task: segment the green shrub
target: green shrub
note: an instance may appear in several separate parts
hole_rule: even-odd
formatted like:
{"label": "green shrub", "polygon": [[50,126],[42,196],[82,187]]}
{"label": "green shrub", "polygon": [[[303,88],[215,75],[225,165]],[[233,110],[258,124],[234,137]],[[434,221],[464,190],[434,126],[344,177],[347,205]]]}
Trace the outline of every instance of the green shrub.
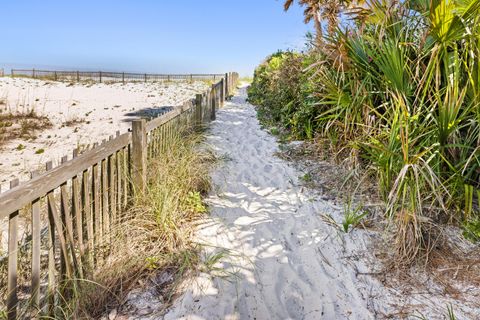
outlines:
{"label": "green shrub", "polygon": [[330,34],[324,39],[325,45],[306,53],[278,52],[257,68],[249,94],[250,101],[258,106],[259,119],[270,125],[281,125],[295,138],[311,138],[315,135],[329,141],[333,150],[351,150],[349,163],[359,164],[375,175],[386,204],[386,217],[393,220],[397,227],[396,242],[399,255],[408,264],[426,250],[428,233],[425,223],[441,214],[467,220],[471,212],[472,194],[478,194],[480,185],[480,0],[456,1],[445,0],[397,2],[393,1],[366,3],[363,14],[353,18],[353,23]]}

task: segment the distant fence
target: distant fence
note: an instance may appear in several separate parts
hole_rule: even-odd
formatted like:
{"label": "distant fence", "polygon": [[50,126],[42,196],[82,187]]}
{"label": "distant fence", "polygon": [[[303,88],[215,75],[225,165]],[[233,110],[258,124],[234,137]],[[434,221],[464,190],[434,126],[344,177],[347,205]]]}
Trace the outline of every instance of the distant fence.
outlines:
{"label": "distant fence", "polygon": [[121,83],[132,82],[179,81],[191,81],[206,80],[217,81],[225,77],[225,74],[160,74],[138,73],[114,72],[97,71],[93,72],[89,71],[56,71],[48,70],[26,69],[11,69],[11,77],[27,77],[37,79],[57,81],[68,81],[75,82],[86,81],[109,82],[123,82]]}
{"label": "distant fence", "polygon": [[132,121],[131,131],[123,134],[117,132],[116,136],[82,153],[77,149],[73,151],[72,158],[64,157],[58,167],[53,168],[52,162],[48,162],[44,173],[32,173],[32,179],[20,185],[18,179],[11,181],[10,190],[0,194],[0,220],[8,222],[8,255],[0,261],[0,288],[4,304],[0,306],[0,315],[3,307],[8,319],[49,317],[55,319],[54,309],[61,299],[62,288],[60,284],[65,284],[67,279],[88,279],[100,261],[105,258],[105,246],[109,243],[111,230],[117,225],[135,193],[145,190],[147,178],[147,159],[157,157],[171,142],[173,136],[183,128],[193,128],[215,118],[216,111],[232,93],[238,80],[238,73],[228,73],[208,90],[159,117],[148,122],[144,119]]}

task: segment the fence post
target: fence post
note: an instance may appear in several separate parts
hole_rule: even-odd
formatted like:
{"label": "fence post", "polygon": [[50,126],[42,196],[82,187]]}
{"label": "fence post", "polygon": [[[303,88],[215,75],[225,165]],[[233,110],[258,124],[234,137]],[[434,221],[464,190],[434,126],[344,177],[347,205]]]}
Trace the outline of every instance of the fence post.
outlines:
{"label": "fence post", "polygon": [[99,71],[99,82],[102,83],[102,71]]}
{"label": "fence post", "polygon": [[146,72],[144,76],[145,82],[146,84],[147,81],[147,76]]}
{"label": "fence post", "polygon": [[11,76],[13,79],[14,75],[14,69],[11,69]]}
{"label": "fence post", "polygon": [[225,73],[225,79],[224,77],[226,85],[225,92],[225,96],[227,100],[229,96],[229,94],[230,94],[228,85],[229,81],[229,74],[227,73]]}
{"label": "fence post", "polygon": [[122,72],[122,84],[125,84],[125,74],[126,73]]}
{"label": "fence post", "polygon": [[224,106],[224,102],[226,99],[226,83],[225,79],[222,79],[221,82],[220,100],[220,106],[222,107]]}
{"label": "fence post", "polygon": [[202,104],[203,100],[203,95],[201,94],[196,94],[195,104],[196,104],[195,114],[196,122],[196,127],[198,128],[203,122],[203,116],[202,118],[203,112],[203,108]]}
{"label": "fence post", "polygon": [[32,69],[32,76],[35,80],[36,76],[35,73],[35,69]]}
{"label": "fence post", "polygon": [[135,196],[144,193],[146,188],[147,150],[146,119],[141,119],[139,120],[133,120],[132,123],[132,179],[134,194]]}
{"label": "fence post", "polygon": [[217,106],[216,105],[216,96],[217,92],[216,91],[215,84],[212,85],[211,96],[211,120],[215,120],[216,118],[216,110],[215,110]]}

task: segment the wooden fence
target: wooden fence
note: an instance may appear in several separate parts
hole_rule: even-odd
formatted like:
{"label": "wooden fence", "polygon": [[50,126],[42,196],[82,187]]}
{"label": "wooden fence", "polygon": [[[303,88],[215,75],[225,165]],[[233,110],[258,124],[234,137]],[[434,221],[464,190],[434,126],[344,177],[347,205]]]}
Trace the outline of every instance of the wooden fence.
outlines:
{"label": "wooden fence", "polygon": [[54,317],[55,305],[58,305],[62,291],[61,284],[70,279],[89,279],[99,261],[106,258],[106,247],[109,241],[110,233],[119,221],[136,192],[142,192],[146,188],[147,159],[155,157],[161,153],[181,126],[190,128],[206,123],[215,118],[216,111],[232,93],[239,74],[229,73],[208,90],[169,112],[148,122],[144,119],[133,121],[131,131],[123,134],[117,132],[116,136],[82,153],[75,149],[70,159],[66,156],[62,158],[62,163],[54,169],[49,161],[43,174],[33,172],[31,180],[21,184],[16,180],[11,181],[10,190],[0,194],[0,220],[8,224],[8,252],[0,261],[1,287],[6,288],[2,293],[3,307],[0,303],[0,316],[2,307],[8,319]]}
{"label": "wooden fence", "polygon": [[94,71],[56,71],[48,70],[26,69],[11,69],[11,77],[27,77],[37,79],[59,81],[68,81],[75,82],[86,81],[109,82],[123,82],[121,83],[132,82],[181,81],[187,81],[210,80],[215,82],[218,81],[226,76],[225,74],[159,74],[137,73],[116,72]]}

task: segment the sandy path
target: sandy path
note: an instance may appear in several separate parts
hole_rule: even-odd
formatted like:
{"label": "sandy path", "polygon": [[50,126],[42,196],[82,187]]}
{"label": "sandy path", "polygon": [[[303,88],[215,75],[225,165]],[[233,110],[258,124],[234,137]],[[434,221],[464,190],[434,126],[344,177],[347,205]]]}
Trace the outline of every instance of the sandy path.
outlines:
{"label": "sandy path", "polygon": [[217,191],[208,199],[211,209],[211,217],[203,224],[198,232],[198,240],[211,247],[207,250],[211,255],[225,247],[230,252],[216,265],[224,270],[218,278],[203,273],[186,288],[186,292],[165,315],[166,319],[373,319],[358,288],[359,281],[355,275],[355,268],[347,262],[343,242],[335,230],[320,219],[320,214],[338,215],[341,209],[326,202],[316,200],[298,184],[299,172],[274,155],[278,148],[275,139],[259,127],[254,108],[245,102],[246,97],[245,88],[218,113],[217,120],[212,125],[208,140],[219,154],[225,154],[228,159],[212,176]]}

